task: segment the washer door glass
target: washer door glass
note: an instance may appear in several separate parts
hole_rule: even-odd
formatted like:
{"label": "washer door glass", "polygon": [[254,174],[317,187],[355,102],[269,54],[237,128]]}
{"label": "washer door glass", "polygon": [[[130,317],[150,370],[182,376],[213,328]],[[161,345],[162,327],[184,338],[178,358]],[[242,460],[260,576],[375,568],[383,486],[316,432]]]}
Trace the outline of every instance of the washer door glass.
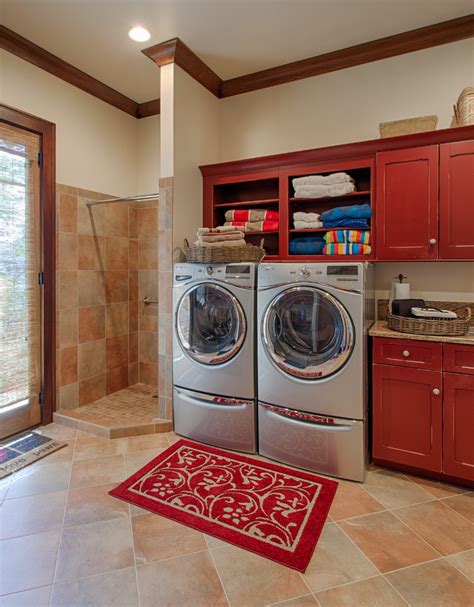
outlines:
{"label": "washer door glass", "polygon": [[268,306],[263,321],[263,332],[264,344],[271,359],[278,367],[290,375],[307,380],[319,380],[340,370],[350,358],[354,345],[354,330],[349,314],[343,305],[333,296],[314,287],[301,286],[288,289],[276,297]]}
{"label": "washer door glass", "polygon": [[193,359],[201,363],[209,365],[216,365],[224,363],[234,357],[239,351],[245,339],[246,327],[245,317],[239,301],[226,289],[214,284],[204,283],[193,287],[183,295],[179,303],[176,314],[176,325],[177,335],[182,348]]}

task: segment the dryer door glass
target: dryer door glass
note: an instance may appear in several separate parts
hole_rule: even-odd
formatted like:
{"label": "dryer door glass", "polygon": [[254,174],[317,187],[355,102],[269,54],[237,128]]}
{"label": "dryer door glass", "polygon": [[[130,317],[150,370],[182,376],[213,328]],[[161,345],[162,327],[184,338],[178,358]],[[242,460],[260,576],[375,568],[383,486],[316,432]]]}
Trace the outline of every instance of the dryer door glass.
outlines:
{"label": "dryer door glass", "polygon": [[314,287],[303,286],[288,289],[276,297],[269,305],[263,319],[263,334],[264,344],[271,359],[278,367],[290,375],[306,380],[318,380],[333,374],[342,368],[350,358],[354,345],[354,330],[349,314],[343,305],[333,296]]}
{"label": "dryer door glass", "polygon": [[246,325],[244,313],[239,302],[230,291],[217,285],[204,283],[193,287],[183,295],[179,303],[176,314],[176,325],[177,335],[182,348],[192,358],[201,363],[209,365],[217,365],[228,361],[238,353],[245,339]]}

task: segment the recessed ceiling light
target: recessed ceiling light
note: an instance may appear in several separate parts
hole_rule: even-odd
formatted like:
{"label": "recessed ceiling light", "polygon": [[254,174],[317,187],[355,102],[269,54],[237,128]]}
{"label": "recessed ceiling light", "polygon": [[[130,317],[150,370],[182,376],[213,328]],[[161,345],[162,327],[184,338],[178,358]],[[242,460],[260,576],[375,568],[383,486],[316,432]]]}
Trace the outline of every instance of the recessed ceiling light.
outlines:
{"label": "recessed ceiling light", "polygon": [[139,42],[144,42],[149,40],[151,36],[148,30],[140,26],[139,26],[132,28],[128,33],[129,37],[133,40]]}

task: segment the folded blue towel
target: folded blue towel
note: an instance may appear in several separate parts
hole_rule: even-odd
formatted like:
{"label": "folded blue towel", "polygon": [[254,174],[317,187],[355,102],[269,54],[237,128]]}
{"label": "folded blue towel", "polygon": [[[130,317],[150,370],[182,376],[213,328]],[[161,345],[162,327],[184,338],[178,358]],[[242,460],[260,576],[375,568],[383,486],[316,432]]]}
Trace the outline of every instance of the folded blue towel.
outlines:
{"label": "folded blue towel", "polygon": [[355,205],[340,207],[335,207],[326,211],[321,214],[321,218],[323,221],[328,220],[332,221],[345,218],[358,219],[370,218],[372,214],[370,204],[361,204],[359,205]]}
{"label": "folded blue towel", "polygon": [[367,219],[361,219],[341,218],[343,219],[331,220],[323,220],[323,227],[332,228],[336,228],[340,227],[345,228],[365,228],[369,227],[369,223]]}
{"label": "folded blue towel", "polygon": [[297,237],[290,240],[289,245],[289,253],[295,255],[318,255],[322,254],[325,244],[326,244],[322,236],[309,236],[307,237]]}

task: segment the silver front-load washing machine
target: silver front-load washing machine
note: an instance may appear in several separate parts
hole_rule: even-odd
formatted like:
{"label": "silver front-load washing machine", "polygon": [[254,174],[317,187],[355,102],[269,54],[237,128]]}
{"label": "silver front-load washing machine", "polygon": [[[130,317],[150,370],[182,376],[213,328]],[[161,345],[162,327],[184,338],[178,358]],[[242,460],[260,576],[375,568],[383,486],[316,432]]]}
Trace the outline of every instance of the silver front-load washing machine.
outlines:
{"label": "silver front-load washing machine", "polygon": [[257,285],[258,397],[259,448],[261,454],[286,463],[326,474],[360,481],[364,480],[367,452],[368,365],[367,356],[367,331],[374,318],[373,293],[373,268],[365,263],[260,264]]}
{"label": "silver front-load washing machine", "polygon": [[252,263],[202,265],[179,263],[174,266],[173,299],[174,321],[173,360],[173,392],[174,428],[178,434],[217,446],[247,452],[256,452],[255,361],[255,333],[254,329],[256,265]]}

